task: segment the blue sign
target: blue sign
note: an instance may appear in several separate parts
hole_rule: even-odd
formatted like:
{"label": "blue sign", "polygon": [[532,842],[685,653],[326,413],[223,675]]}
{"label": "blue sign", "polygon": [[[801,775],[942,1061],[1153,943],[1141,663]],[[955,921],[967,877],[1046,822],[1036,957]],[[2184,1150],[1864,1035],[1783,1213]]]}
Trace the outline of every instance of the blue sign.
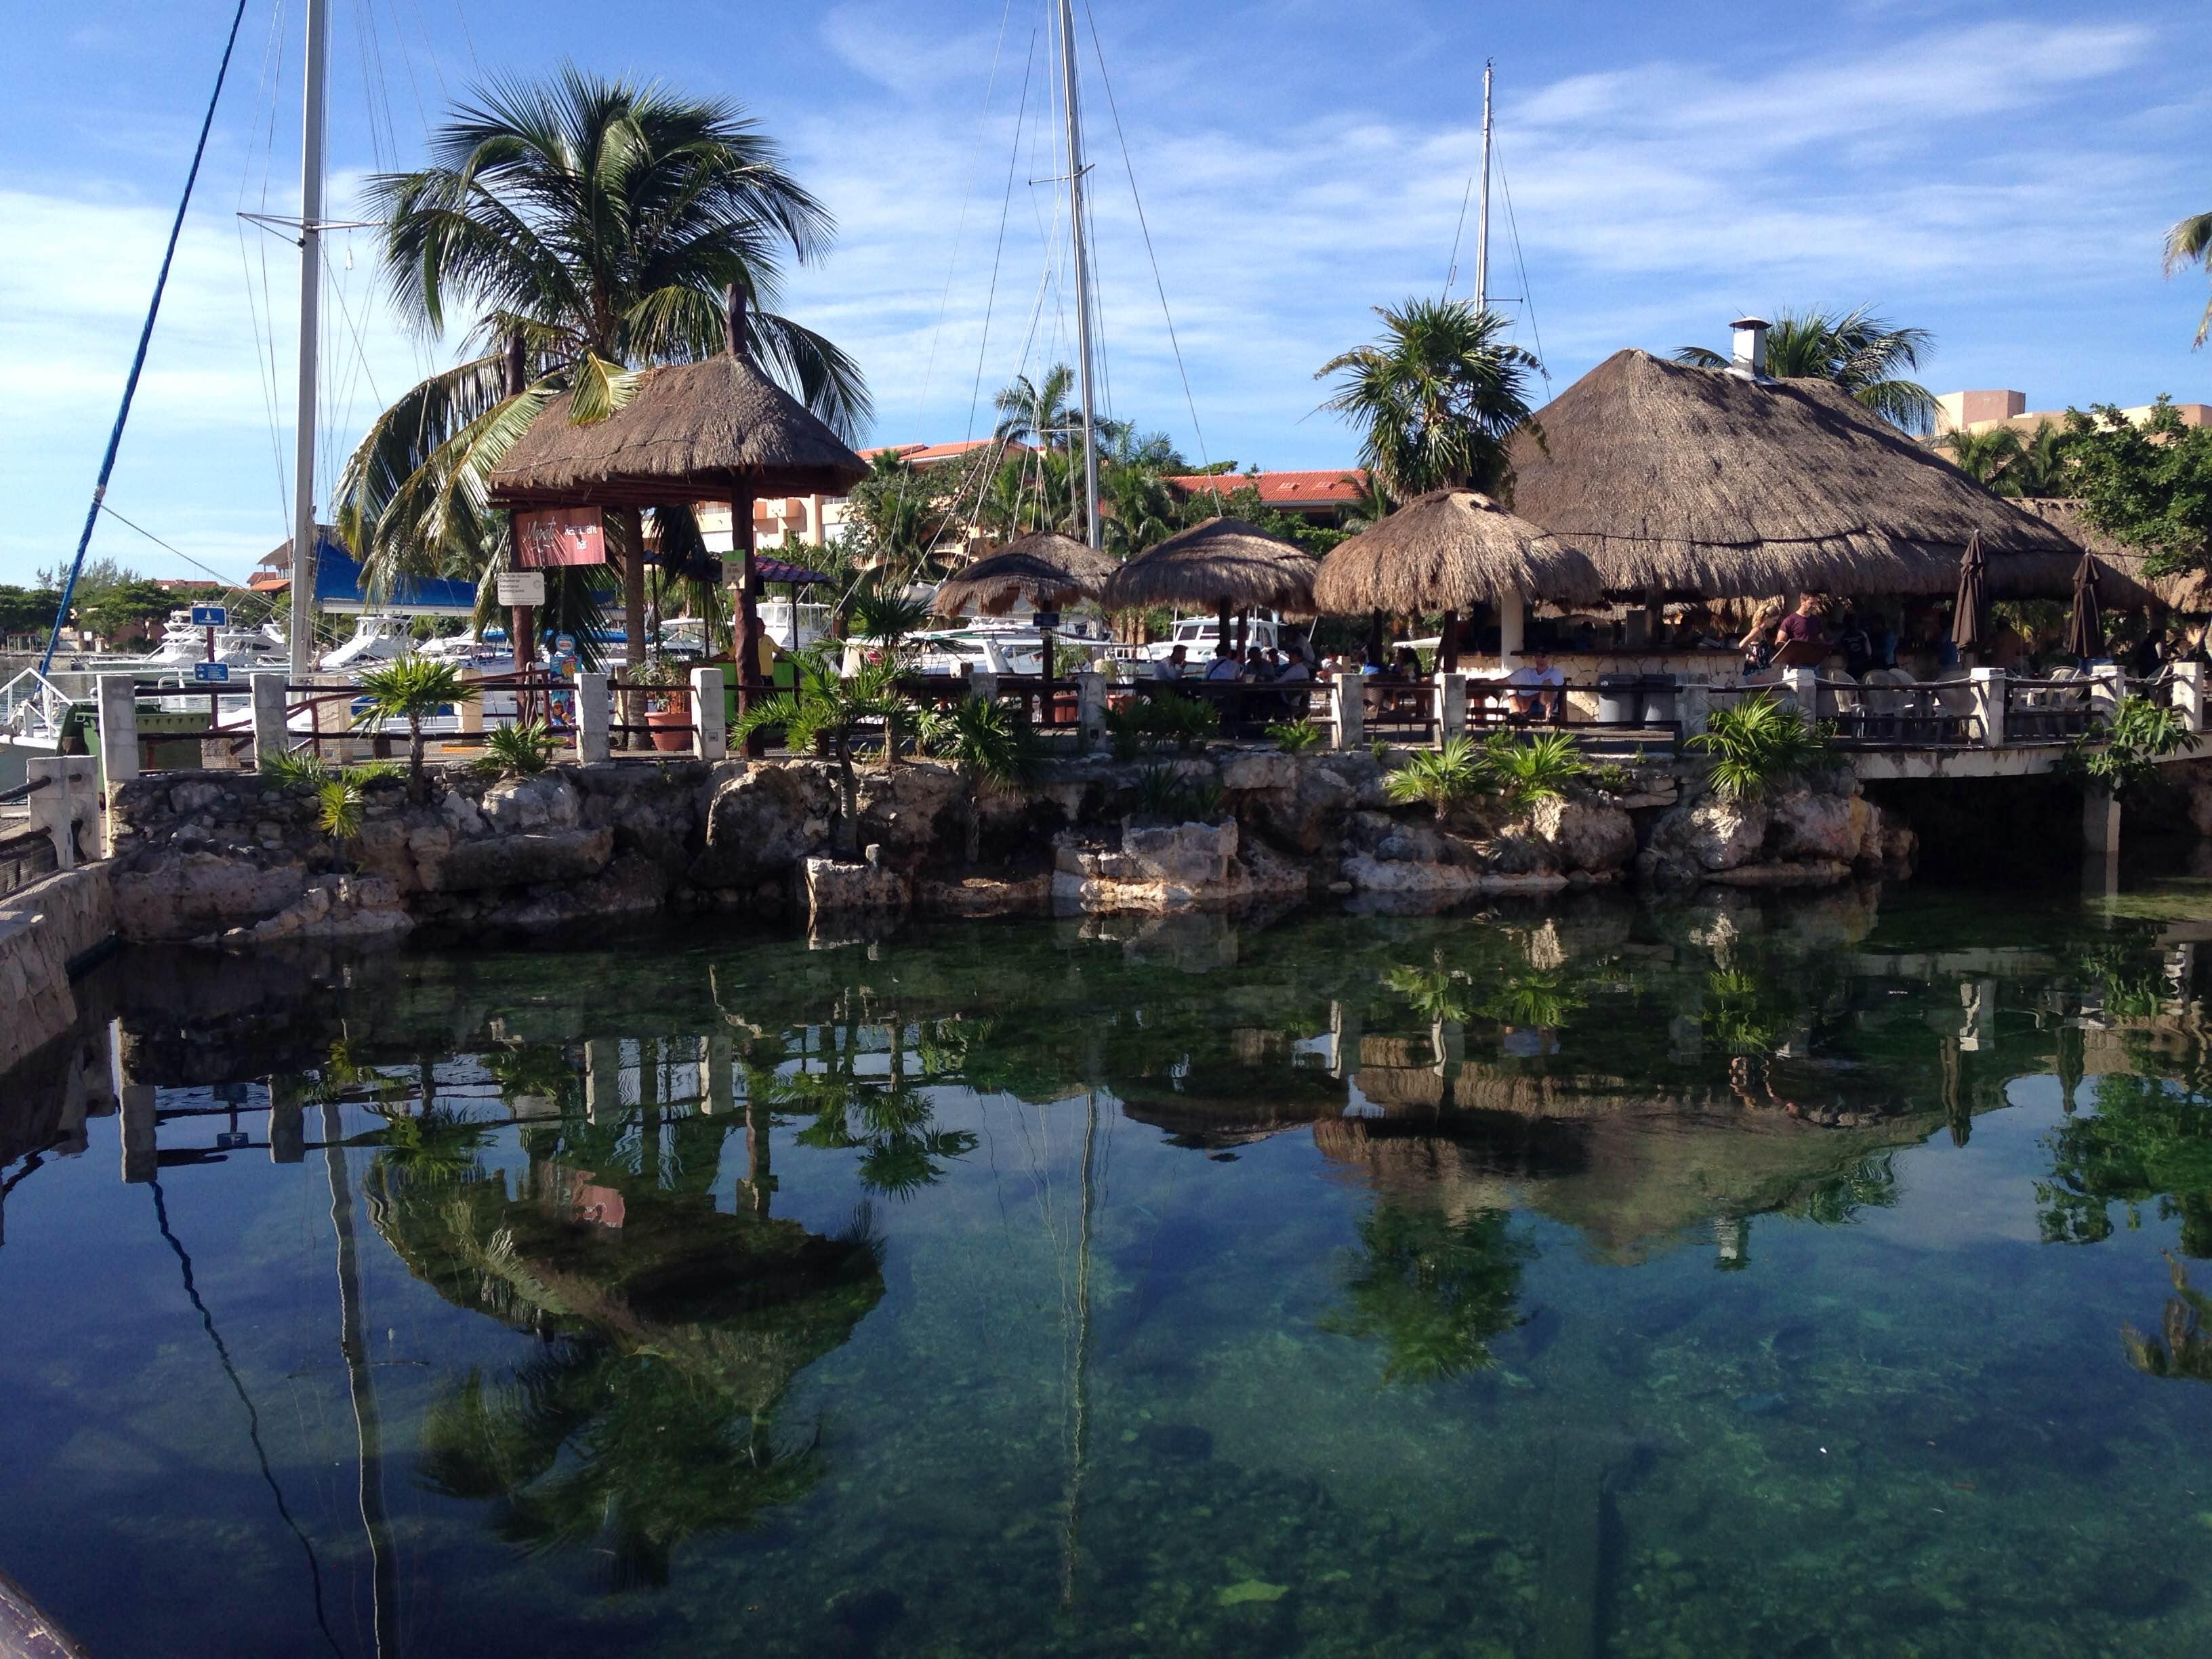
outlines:
{"label": "blue sign", "polygon": [[221,605],[195,605],[191,607],[191,625],[197,628],[221,628],[227,625],[227,607]]}
{"label": "blue sign", "polygon": [[204,662],[194,663],[194,679],[203,683],[227,683],[230,678],[229,665],[222,662]]}

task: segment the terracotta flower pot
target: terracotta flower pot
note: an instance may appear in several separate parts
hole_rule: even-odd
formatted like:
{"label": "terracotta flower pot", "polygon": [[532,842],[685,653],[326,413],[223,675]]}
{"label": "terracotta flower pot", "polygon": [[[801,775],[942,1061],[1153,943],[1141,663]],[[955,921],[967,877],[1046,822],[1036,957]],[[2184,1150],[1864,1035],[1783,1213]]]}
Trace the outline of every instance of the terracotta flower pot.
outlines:
{"label": "terracotta flower pot", "polygon": [[690,711],[682,706],[649,709],[646,715],[647,725],[652,729],[651,738],[653,746],[657,751],[674,753],[688,752],[692,746]]}

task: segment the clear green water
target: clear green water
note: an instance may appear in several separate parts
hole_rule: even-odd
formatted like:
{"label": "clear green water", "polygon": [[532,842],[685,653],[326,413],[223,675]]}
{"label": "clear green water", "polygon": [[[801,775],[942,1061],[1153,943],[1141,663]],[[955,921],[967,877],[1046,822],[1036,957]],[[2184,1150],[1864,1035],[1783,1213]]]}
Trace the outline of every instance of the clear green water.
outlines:
{"label": "clear green water", "polygon": [[[2134,892],[2120,908],[1926,892],[1658,911],[1607,898],[1542,914],[1420,920],[1302,914],[1266,923],[963,925],[831,948],[697,927],[533,951],[253,959],[133,956],[102,972],[130,1097],[72,1140],[70,1062],[0,1082],[0,1564],[100,1655],[2198,1655],[2212,1650],[2212,1347],[2167,1261],[2212,1292],[2212,1119],[2193,948],[2204,895],[2179,884]],[[95,1018],[76,1059],[104,1081],[112,1032]]]}

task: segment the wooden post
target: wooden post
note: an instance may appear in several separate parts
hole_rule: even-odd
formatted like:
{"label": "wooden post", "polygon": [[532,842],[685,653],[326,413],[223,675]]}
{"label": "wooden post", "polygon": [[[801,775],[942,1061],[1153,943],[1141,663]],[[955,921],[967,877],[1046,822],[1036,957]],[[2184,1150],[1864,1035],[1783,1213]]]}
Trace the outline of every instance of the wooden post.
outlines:
{"label": "wooden post", "polygon": [[1231,608],[1227,598],[1218,600],[1217,610],[1218,633],[1217,644],[1231,642]]}
{"label": "wooden post", "polygon": [[[644,565],[641,513],[635,507],[617,509],[624,531],[623,601],[625,638],[624,665],[634,681],[646,659]],[[627,727],[644,725],[644,695],[635,689],[625,693],[623,701],[623,722]],[[623,734],[623,747],[649,747],[649,738],[632,730]]]}
{"label": "wooden post", "polygon": [[1247,649],[1249,637],[1249,607],[1238,607],[1236,615],[1236,629],[1235,648],[1238,659],[1242,660]]}
{"label": "wooden post", "polygon": [[1459,626],[1456,611],[1447,610],[1443,616],[1438,658],[1439,672],[1454,675],[1458,670]]}
{"label": "wooden post", "polygon": [[1384,655],[1384,614],[1380,609],[1371,612],[1366,653],[1366,665],[1378,668],[1385,666]]}
{"label": "wooden post", "polygon": [[[734,631],[738,710],[741,717],[750,710],[757,696],[766,695],[760,678],[761,624],[758,606],[761,586],[755,547],[752,496],[744,490],[742,481],[732,477],[731,510],[733,552],[739,560],[740,570],[736,587],[737,613]],[[765,734],[756,732],[746,737],[745,751],[748,757],[758,759],[766,753]]]}
{"label": "wooden post", "polygon": [[516,694],[519,723],[526,723],[532,718],[532,695],[526,678],[534,666],[535,623],[533,608],[525,605],[511,607],[510,625],[514,673],[525,683]]}

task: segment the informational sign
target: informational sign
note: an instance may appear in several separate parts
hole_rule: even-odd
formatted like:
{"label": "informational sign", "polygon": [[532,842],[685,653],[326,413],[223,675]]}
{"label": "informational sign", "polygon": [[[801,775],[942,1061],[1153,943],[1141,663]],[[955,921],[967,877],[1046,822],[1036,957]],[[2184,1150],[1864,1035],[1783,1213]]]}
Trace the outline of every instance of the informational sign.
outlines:
{"label": "informational sign", "polygon": [[1057,631],[1061,627],[1061,614],[1057,611],[1039,611],[1035,613],[1032,619],[1034,625],[1042,632]]}
{"label": "informational sign", "polygon": [[497,599],[501,605],[506,606],[541,606],[545,603],[546,579],[542,569],[500,573],[496,579]]}
{"label": "informational sign", "polygon": [[518,568],[526,570],[606,564],[603,515],[598,507],[571,507],[518,512],[514,518]]}
{"label": "informational sign", "polygon": [[191,625],[197,628],[222,628],[228,625],[227,606],[220,605],[191,605]]}
{"label": "informational sign", "polygon": [[204,662],[193,664],[195,681],[204,683],[228,683],[230,677],[229,665],[222,662]]}

